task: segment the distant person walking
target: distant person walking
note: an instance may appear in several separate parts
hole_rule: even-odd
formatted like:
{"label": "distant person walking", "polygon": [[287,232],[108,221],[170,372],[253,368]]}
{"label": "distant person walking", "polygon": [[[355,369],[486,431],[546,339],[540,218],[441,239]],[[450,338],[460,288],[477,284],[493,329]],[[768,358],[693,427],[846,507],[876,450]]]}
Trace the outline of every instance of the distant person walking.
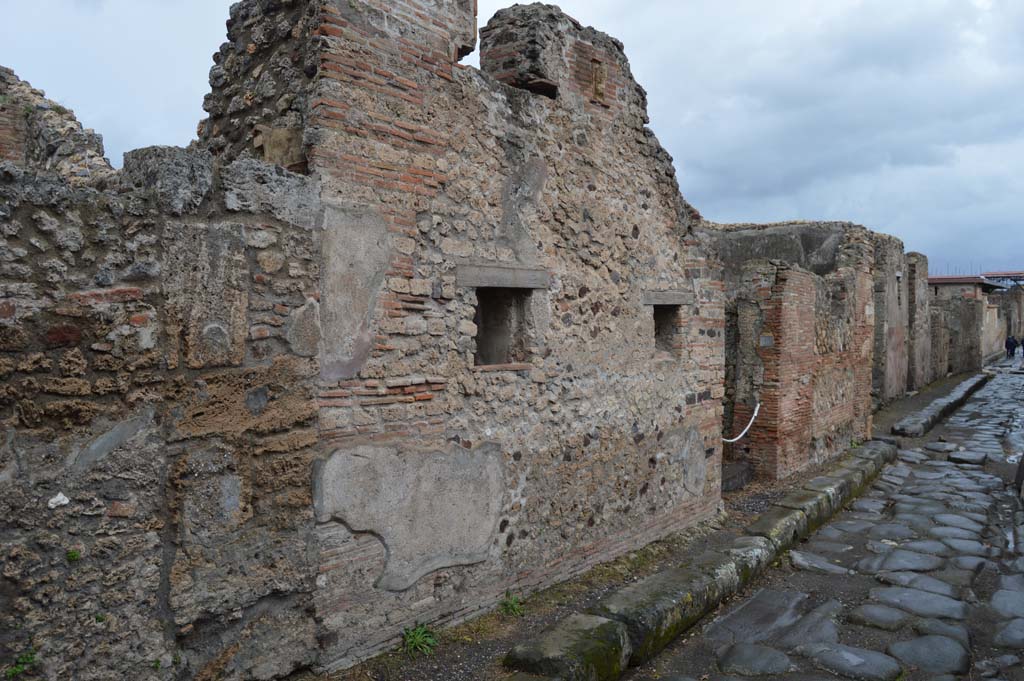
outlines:
{"label": "distant person walking", "polygon": [[1014,358],[1018,343],[1017,339],[1012,335],[1007,338],[1005,342],[1005,347],[1007,354],[1007,358]]}

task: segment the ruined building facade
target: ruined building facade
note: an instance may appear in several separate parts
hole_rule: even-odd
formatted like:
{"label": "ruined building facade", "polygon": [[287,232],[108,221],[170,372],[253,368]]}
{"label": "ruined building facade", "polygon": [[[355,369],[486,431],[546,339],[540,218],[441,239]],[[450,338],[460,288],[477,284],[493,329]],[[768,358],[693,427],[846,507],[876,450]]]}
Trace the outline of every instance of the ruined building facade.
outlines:
{"label": "ruined building facade", "polygon": [[680,196],[670,159],[646,126],[645,92],[634,82],[620,43],[543,5],[500,12],[483,33],[483,71],[460,67],[455,60],[475,45],[474,2],[343,1],[234,5],[227,43],[217,55],[199,139],[191,149],[153,148],[129,153],[120,172],[96,162],[99,139],[8,72],[4,80],[0,300],[3,442],[0,454],[5,570],[3,596],[7,653],[35,646],[49,678],[274,678],[300,667],[344,667],[392,644],[405,625],[456,621],[491,608],[506,588],[527,593],[709,517],[719,509],[722,406],[723,304],[721,279],[692,232],[699,217]]}
{"label": "ruined building facade", "polygon": [[927,261],[903,255],[900,243],[846,222],[732,227],[707,224],[679,193],[671,160],[647,126],[646,94],[634,80],[620,43],[544,4],[500,11],[481,32],[481,71],[458,64],[477,41],[474,0],[247,0],[231,7],[227,42],[216,55],[198,138],[188,149],[157,147],[129,152],[120,171],[105,162],[100,138],[9,71],[0,71],[0,485],[2,657],[33,648],[49,679],[272,679],[302,668],[340,669],[388,647],[414,621],[445,625],[490,609],[507,589],[526,594],[708,518],[721,507],[722,437],[736,434],[762,404],[750,434],[730,452],[753,460],[759,475],[778,479],[836,455],[870,433],[872,407],[934,378],[935,355],[915,354],[937,319],[918,289]]}

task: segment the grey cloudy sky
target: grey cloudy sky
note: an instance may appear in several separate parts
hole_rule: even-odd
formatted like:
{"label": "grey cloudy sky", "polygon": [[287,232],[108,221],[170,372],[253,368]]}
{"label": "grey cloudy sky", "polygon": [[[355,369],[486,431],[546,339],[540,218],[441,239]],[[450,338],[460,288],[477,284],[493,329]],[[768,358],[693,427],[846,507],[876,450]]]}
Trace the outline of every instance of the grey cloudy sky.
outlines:
{"label": "grey cloudy sky", "polygon": [[[722,222],[798,219],[849,219],[902,237],[909,248],[929,254],[934,272],[1024,267],[1024,0],[564,0],[560,5],[576,18],[623,39],[636,76],[649,92],[652,126],[675,159],[683,193],[707,218]],[[152,144],[186,144],[194,134],[212,54],[223,39],[228,0],[0,0],[5,20],[0,26],[0,61],[74,111],[84,123],[102,133],[115,165],[125,150]],[[509,2],[480,0],[481,22]]]}

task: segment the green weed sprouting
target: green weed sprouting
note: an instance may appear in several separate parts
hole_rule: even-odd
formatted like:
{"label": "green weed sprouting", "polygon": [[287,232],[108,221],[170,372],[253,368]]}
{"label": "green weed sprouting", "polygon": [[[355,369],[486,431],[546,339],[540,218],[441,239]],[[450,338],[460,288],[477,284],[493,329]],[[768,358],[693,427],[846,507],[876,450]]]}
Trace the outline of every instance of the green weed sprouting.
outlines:
{"label": "green weed sprouting", "polygon": [[506,591],[504,598],[499,602],[499,610],[503,615],[513,617],[523,617],[525,610],[522,600],[517,596],[512,595],[510,592]]}
{"label": "green weed sprouting", "polygon": [[404,652],[409,655],[420,654],[427,655],[431,655],[437,644],[437,639],[435,633],[426,625],[417,623],[414,627],[402,629],[403,642],[402,647]]}

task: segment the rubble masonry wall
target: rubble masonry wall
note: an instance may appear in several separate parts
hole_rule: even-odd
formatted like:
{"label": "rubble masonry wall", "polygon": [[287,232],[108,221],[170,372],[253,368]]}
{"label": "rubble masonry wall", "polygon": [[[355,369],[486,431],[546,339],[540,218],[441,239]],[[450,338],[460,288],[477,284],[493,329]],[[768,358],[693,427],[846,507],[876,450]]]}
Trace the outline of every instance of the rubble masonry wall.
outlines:
{"label": "rubble masonry wall", "polygon": [[[25,155],[0,166],[0,492],[2,525],[4,657],[34,647],[47,678],[276,678],[303,667],[338,669],[392,645],[405,625],[456,622],[493,607],[507,588],[526,594],[708,517],[719,509],[724,326],[722,276],[692,232],[699,215],[680,197],[670,159],[646,126],[645,99],[617,42],[545,6],[517,7],[498,15],[484,34],[484,73],[454,63],[474,43],[474,3],[463,1],[238,3],[232,9],[228,43],[218,52],[199,140],[188,150],[152,147],[127,154],[123,171],[110,171],[96,136],[62,127],[67,116],[22,82],[5,81],[3,93],[42,114],[25,118]],[[500,365],[477,363],[480,304],[493,287],[520,301],[514,356]],[[498,81],[520,53],[507,45],[540,40],[547,62],[530,66],[557,87],[557,96]],[[32,145],[53,135],[69,144],[42,155]]]}

